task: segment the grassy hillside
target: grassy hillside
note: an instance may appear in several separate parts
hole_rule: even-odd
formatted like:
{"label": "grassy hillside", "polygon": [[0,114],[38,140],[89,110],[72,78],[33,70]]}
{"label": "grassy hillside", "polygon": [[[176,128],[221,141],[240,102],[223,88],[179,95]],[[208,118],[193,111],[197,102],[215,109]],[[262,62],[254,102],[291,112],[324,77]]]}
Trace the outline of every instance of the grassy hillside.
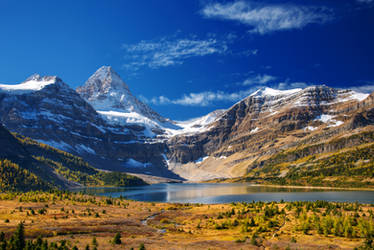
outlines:
{"label": "grassy hillside", "polygon": [[18,139],[27,150],[27,151],[31,153],[35,159],[49,166],[54,169],[54,171],[68,180],[74,182],[87,186],[126,186],[145,185],[146,183],[139,178],[120,172],[106,172],[100,171],[94,168],[80,157],[75,156],[71,154],[52,147],[48,145],[37,142],[29,138],[18,135],[15,135]]}
{"label": "grassy hillside", "polygon": [[[367,187],[374,188],[374,144],[372,141],[372,133],[366,133],[363,135],[356,135],[335,140],[322,144],[311,145],[290,149],[283,152],[279,153],[264,161],[256,163],[250,166],[247,176],[240,180],[253,181],[263,183],[279,184],[284,185],[305,185],[320,186],[343,187]],[[342,141],[351,141],[358,138],[365,138],[362,144],[358,146],[338,147],[346,144]],[[322,147],[325,148],[331,147],[339,149],[332,152],[325,153]]]}
{"label": "grassy hillside", "polygon": [[[300,249],[373,249],[374,225],[374,206],[355,203],[335,203],[322,201],[308,202],[240,202],[228,204],[191,204],[138,202],[119,198],[97,197],[75,193],[57,192],[29,192],[20,194],[10,193],[0,194],[0,247],[6,243],[8,249],[19,249],[16,243],[25,241],[30,247],[25,249],[157,249]],[[20,236],[20,222],[24,229]],[[37,248],[42,244],[45,247]]]}
{"label": "grassy hillside", "polygon": [[0,160],[0,175],[1,179],[0,186],[0,190],[8,190],[12,191],[21,190],[42,190],[51,189],[52,185],[44,181],[39,177],[29,171],[25,169],[22,169],[19,165],[12,162],[8,160]]}
{"label": "grassy hillside", "polygon": [[4,127],[0,126],[0,179],[1,177],[0,191],[14,191],[45,190],[55,188],[67,188],[77,186],[126,186],[145,185],[146,183],[139,178],[122,173],[114,172],[103,172],[94,168],[81,158],[38,142],[23,136],[9,133]]}

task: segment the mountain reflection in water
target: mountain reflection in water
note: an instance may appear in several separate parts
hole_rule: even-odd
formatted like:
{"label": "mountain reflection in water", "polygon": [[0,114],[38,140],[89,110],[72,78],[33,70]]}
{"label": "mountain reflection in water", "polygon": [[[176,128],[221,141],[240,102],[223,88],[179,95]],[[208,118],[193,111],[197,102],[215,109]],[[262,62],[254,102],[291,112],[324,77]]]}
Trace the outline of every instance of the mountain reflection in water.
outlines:
{"label": "mountain reflection in water", "polygon": [[374,203],[374,191],[352,191],[325,189],[292,188],[256,186],[246,183],[225,184],[187,183],[175,183],[171,184],[157,184],[146,186],[126,188],[89,188],[79,189],[75,190],[91,194],[114,197],[125,197],[129,199],[143,201],[166,202],[204,203],[209,204],[220,203],[262,201],[291,201],[302,200],[307,201],[322,200],[344,202]]}

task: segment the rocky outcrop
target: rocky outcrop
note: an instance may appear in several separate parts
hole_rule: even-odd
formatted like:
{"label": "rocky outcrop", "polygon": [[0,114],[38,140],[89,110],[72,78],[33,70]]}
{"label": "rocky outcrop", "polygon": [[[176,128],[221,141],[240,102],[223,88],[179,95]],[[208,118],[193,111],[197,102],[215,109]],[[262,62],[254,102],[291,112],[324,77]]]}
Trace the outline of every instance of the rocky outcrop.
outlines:
{"label": "rocky outcrop", "polygon": [[[267,88],[260,89],[227,110],[218,110],[200,118],[182,122],[175,122],[163,117],[133,96],[126,84],[111,67],[103,66],[92,75],[83,86],[75,91],[57,77],[42,77],[35,75],[18,85],[0,85],[0,119],[8,129],[58,148],[83,157],[97,168],[130,172],[175,178],[183,177],[202,180],[210,178],[242,176],[250,169],[273,155],[291,148],[303,147],[307,145],[320,145],[315,147],[310,147],[310,153],[319,152],[329,152],[340,149],[337,145],[324,143],[344,136],[373,130],[374,120],[374,94],[369,95],[347,90],[334,89],[323,85],[309,87],[304,89],[278,90]],[[356,145],[352,140],[340,145]]]}
{"label": "rocky outcrop", "polygon": [[23,83],[16,85],[0,85],[0,120],[10,130],[32,138],[60,149],[83,157],[96,168],[141,173],[147,173],[155,175],[168,176],[176,178],[177,176],[169,171],[165,165],[165,161],[162,155],[165,151],[165,144],[156,142],[148,143],[143,133],[144,127],[139,128],[135,125],[123,125],[109,123],[88,103],[74,90],[57,77],[47,77],[33,76]]}
{"label": "rocky outcrop", "polygon": [[[229,109],[213,124],[209,130],[202,133],[191,135],[179,135],[169,140],[169,150],[168,158],[177,164],[190,164],[196,162],[200,158],[217,159],[210,164],[206,161],[196,164],[200,169],[209,168],[212,163],[219,167],[224,164],[229,172],[221,174],[230,174],[235,168],[240,169],[234,176],[244,174],[248,168],[253,167],[251,162],[266,158],[288,148],[321,143],[336,137],[348,134],[355,133],[353,130],[374,125],[373,112],[370,105],[373,97],[348,90],[338,90],[323,85],[302,89],[282,91],[265,88],[254,93]],[[329,152],[341,149],[342,148],[329,146],[317,148],[323,152]],[[357,144],[349,142],[344,142],[341,147]],[[222,158],[226,160],[217,160]]]}
{"label": "rocky outcrop", "polygon": [[136,126],[144,130],[144,138],[155,136],[157,134],[163,134],[163,127],[176,127],[171,120],[163,117],[132,95],[127,85],[115,71],[109,66],[103,66],[96,71],[86,82],[83,86],[77,88],[77,92],[89,103],[96,109],[107,122],[117,125],[129,125]]}

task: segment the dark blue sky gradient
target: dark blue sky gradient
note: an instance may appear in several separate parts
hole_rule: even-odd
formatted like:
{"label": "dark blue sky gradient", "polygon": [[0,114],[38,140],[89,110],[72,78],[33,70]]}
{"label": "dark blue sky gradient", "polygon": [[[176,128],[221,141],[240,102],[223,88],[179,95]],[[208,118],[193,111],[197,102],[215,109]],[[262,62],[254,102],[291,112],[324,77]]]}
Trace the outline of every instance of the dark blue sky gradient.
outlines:
{"label": "dark blue sky gradient", "polygon": [[[250,76],[269,74],[277,78],[265,85],[275,86],[280,82],[303,82],[308,85],[324,83],[333,87],[350,87],[374,84],[374,13],[373,2],[359,3],[355,0],[315,1],[317,0],[287,1],[288,4],[322,6],[334,10],[331,20],[322,24],[311,24],[299,29],[292,29],[264,34],[249,33],[251,27],[240,22],[207,18],[203,16],[201,10],[213,1],[185,0],[152,0],[120,1],[116,0],[98,1],[23,1],[1,0],[0,5],[0,83],[8,84],[21,82],[31,74],[36,73],[43,75],[57,75],[74,88],[83,84],[96,69],[103,65],[111,65],[122,77],[135,95],[150,100],[154,97],[164,96],[174,101],[190,93],[198,93],[208,91],[230,93],[246,90],[257,85],[243,86],[239,84]],[[132,45],[137,44],[141,41],[158,41],[166,36],[167,40],[190,38],[197,40],[206,40],[212,37],[220,41],[226,41],[230,53],[218,53],[202,56],[193,56],[182,59],[180,64],[156,68],[141,67],[137,70],[128,69],[124,66],[129,63],[123,44]],[[190,106],[168,103],[164,104],[148,103],[158,112],[173,119],[185,119],[201,115],[218,108],[227,108],[236,101],[215,101],[205,106],[198,105]],[[269,1],[261,4],[284,4],[284,1]],[[245,55],[245,51],[257,50],[257,54]],[[226,38],[229,34],[236,36],[230,43]],[[217,1],[219,3],[229,3],[234,1]]]}

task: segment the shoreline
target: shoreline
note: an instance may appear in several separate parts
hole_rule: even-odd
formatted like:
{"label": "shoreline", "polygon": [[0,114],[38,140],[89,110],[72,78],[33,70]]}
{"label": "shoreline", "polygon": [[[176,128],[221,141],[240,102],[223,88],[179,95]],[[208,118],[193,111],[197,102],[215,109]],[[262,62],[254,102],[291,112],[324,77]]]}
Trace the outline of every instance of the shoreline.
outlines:
{"label": "shoreline", "polygon": [[315,189],[324,190],[322,189],[329,190],[342,190],[361,191],[374,191],[374,188],[365,188],[343,187],[332,187],[314,186],[304,186],[286,185],[267,184],[259,184],[247,182],[249,184],[253,186],[275,187],[278,188],[286,188],[311,189]]}
{"label": "shoreline", "polygon": [[269,184],[265,184],[252,182],[244,181],[235,181],[235,177],[231,179],[214,179],[197,182],[193,182],[193,181],[187,183],[204,183],[227,184],[242,183],[246,183],[255,186],[273,187],[278,188],[288,188],[309,189],[319,189],[334,190],[332,189],[339,190],[345,190],[366,191],[374,191],[374,187],[341,187],[321,186],[312,186],[308,185],[304,186],[300,185],[289,185]]}
{"label": "shoreline", "polygon": [[[288,185],[266,184],[262,184],[247,182],[229,182],[225,183],[215,182],[157,182],[155,183],[151,183],[147,185],[162,184],[169,184],[173,183],[178,184],[247,184],[251,186],[266,187],[283,188],[304,189],[330,190],[334,190],[359,191],[374,191],[374,188],[370,188],[348,187],[335,187],[313,186],[306,186]],[[83,186],[79,187],[72,187],[67,190],[74,190],[88,188],[127,188],[140,187],[138,186],[125,186],[121,187],[117,186]],[[144,185],[139,185],[142,186]]]}

